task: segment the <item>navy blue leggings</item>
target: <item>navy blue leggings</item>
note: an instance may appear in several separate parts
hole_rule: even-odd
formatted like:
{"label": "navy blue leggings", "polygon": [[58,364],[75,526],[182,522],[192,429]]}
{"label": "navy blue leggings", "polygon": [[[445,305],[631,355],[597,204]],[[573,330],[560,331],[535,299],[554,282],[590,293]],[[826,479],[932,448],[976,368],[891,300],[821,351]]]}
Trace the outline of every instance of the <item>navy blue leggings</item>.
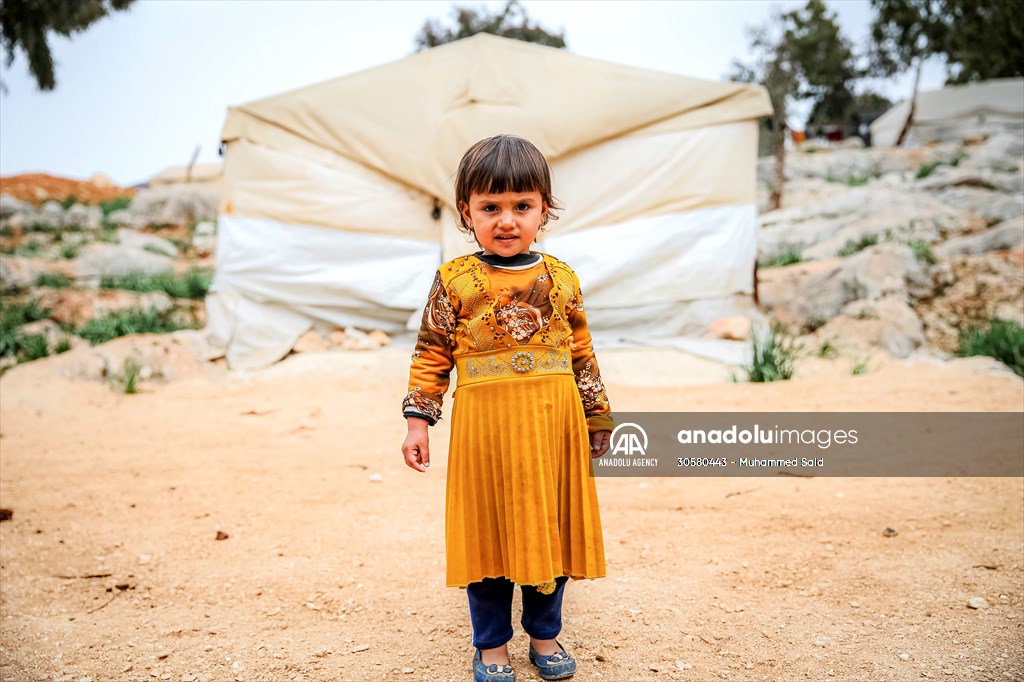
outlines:
{"label": "navy blue leggings", "polygon": [[[473,633],[473,646],[479,649],[491,649],[501,646],[513,638],[513,629],[511,624],[512,602],[515,585],[505,577],[497,578],[486,578],[482,581],[468,585],[467,590]],[[546,595],[537,591],[536,586],[521,585],[523,602],[522,628],[534,639],[553,639],[560,633],[562,625],[561,614],[563,593],[568,577],[563,576],[556,579],[556,590],[551,594]]]}

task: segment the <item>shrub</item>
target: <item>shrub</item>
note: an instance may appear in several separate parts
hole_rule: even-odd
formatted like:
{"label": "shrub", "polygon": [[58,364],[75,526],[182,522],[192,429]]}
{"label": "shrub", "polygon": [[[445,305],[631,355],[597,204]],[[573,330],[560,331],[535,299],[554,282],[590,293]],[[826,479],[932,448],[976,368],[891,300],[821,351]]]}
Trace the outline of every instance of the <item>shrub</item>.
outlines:
{"label": "shrub", "polygon": [[66,210],[72,206],[79,202],[78,196],[73,194],[64,198],[60,203],[63,209]]}
{"label": "shrub", "polygon": [[804,260],[796,247],[791,246],[787,246],[785,250],[769,258],[767,258],[759,262],[759,266],[763,268],[781,267],[802,262]]}
{"label": "shrub", "polygon": [[90,320],[78,330],[78,335],[87,340],[93,345],[99,344],[121,336],[144,333],[166,333],[184,329],[195,328],[195,324],[183,324],[173,319],[171,312],[161,313],[154,309],[129,309],[115,312],[105,317]]}
{"label": "shrub", "polygon": [[1024,327],[1016,322],[992,318],[986,326],[974,326],[960,332],[957,354],[962,357],[982,355],[992,357],[1004,363],[1019,376],[1024,377]]}
{"label": "shrub", "polygon": [[82,247],[78,244],[65,244],[61,246],[60,251],[59,251],[61,258],[69,260],[76,259]]}
{"label": "shrub", "polygon": [[917,259],[929,265],[934,265],[938,262],[930,246],[927,242],[920,240],[916,240],[908,243],[908,245],[912,250]]}
{"label": "shrub", "polygon": [[142,366],[132,358],[127,358],[124,362],[123,369],[119,385],[122,393],[127,394],[136,394],[138,391],[137,384]]}
{"label": "shrub", "polygon": [[100,202],[99,205],[103,213],[104,217],[117,210],[126,209],[132,204],[132,197],[119,197],[114,199]]}
{"label": "shrub", "polygon": [[846,185],[853,187],[862,186],[867,185],[870,179],[870,176],[852,176],[846,180]]}
{"label": "shrub", "polygon": [[824,340],[817,351],[817,355],[819,358],[830,359],[838,358],[839,354],[837,347],[829,340]]}
{"label": "shrub", "polygon": [[867,234],[856,240],[850,240],[836,253],[840,257],[846,257],[865,249],[878,243],[878,236],[873,234]]}
{"label": "shrub", "polygon": [[866,374],[869,369],[869,357],[855,360],[851,370],[851,375],[858,376]]}
{"label": "shrub", "polygon": [[156,255],[167,257],[173,257],[173,255],[164,250],[161,246],[154,244],[146,244],[143,248],[143,250]]}
{"label": "shrub", "polygon": [[108,289],[120,289],[141,292],[163,291],[173,298],[201,300],[206,296],[213,279],[212,271],[198,268],[194,268],[181,275],[163,274],[140,274],[136,273],[120,277],[102,277],[101,282],[101,288]]}
{"label": "shrub", "polygon": [[36,286],[40,287],[63,288],[69,288],[72,284],[72,280],[65,274],[57,272],[43,272],[38,277],[36,281]]}
{"label": "shrub", "polygon": [[800,350],[794,339],[787,334],[778,324],[774,324],[769,328],[760,332],[751,333],[752,365],[746,370],[749,382],[767,382],[787,380],[792,377],[795,367],[795,362]]}

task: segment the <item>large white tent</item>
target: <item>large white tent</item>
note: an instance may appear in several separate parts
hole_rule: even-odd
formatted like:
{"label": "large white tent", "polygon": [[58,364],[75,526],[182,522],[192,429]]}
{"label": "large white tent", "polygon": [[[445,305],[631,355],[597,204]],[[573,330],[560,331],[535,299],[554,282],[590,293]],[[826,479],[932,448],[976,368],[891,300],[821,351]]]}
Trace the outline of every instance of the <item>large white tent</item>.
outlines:
{"label": "large white tent", "polygon": [[[1024,132],[1024,78],[1002,78],[917,93],[913,122],[904,144],[913,145],[950,141],[959,142],[967,135],[992,135],[1009,130],[1018,134]],[[895,105],[872,123],[870,127],[873,146],[891,146],[895,144],[909,114],[911,100],[904,100]]]}
{"label": "large white tent", "polygon": [[555,196],[566,208],[537,248],[569,262],[580,276],[594,333],[628,329],[628,336],[669,336],[702,332],[709,320],[743,309],[752,289],[757,233],[755,175],[758,118],[772,111],[762,87],[695,79],[603,62],[554,49],[482,34],[372,69],[229,109],[221,139],[226,145],[215,280],[208,300],[209,330],[226,346],[230,365],[249,368],[277,361],[312,324],[377,328],[394,333],[416,323],[435,270],[444,260],[478,249],[455,226],[454,173],[461,155],[475,141],[501,132],[530,138],[551,162]]}

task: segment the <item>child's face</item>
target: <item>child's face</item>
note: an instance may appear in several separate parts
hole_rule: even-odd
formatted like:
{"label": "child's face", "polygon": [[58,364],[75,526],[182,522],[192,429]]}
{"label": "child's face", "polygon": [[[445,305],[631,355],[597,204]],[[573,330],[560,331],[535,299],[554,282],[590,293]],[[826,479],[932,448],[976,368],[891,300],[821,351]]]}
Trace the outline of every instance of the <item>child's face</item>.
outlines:
{"label": "child's face", "polygon": [[543,201],[539,191],[526,192],[509,192],[494,194],[471,193],[468,206],[462,206],[462,214],[467,224],[472,226],[476,239],[486,254],[509,256],[528,252],[548,211],[548,205]]}

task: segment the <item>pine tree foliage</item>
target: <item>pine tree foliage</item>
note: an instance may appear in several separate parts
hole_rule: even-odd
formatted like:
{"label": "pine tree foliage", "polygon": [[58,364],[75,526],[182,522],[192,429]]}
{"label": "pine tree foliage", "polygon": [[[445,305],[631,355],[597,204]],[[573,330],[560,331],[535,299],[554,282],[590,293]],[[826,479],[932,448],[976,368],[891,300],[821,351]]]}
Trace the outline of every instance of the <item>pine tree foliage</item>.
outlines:
{"label": "pine tree foliage", "polygon": [[10,67],[13,63],[18,50],[22,51],[27,59],[29,70],[41,91],[52,91],[56,87],[55,67],[48,41],[48,34],[52,32],[68,37],[77,32],[83,31],[95,22],[113,12],[127,10],[134,0],[1,0],[0,5],[0,43],[5,59],[5,66]]}
{"label": "pine tree foliage", "polygon": [[556,33],[543,28],[529,18],[524,7],[516,0],[508,0],[500,11],[490,13],[485,7],[477,8],[462,6],[453,7],[453,25],[447,27],[439,20],[427,20],[415,39],[415,50],[420,51],[465,38],[480,33],[485,33],[558,48],[566,48],[564,31]]}

